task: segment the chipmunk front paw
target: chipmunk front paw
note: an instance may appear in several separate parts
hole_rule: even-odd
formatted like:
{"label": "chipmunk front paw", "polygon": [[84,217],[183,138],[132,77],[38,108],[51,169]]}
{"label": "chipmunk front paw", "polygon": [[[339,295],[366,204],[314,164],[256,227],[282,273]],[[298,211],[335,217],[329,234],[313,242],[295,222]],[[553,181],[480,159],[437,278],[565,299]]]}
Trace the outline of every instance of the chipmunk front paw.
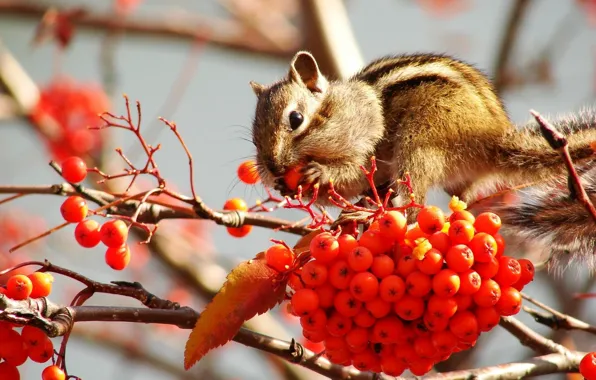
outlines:
{"label": "chipmunk front paw", "polygon": [[304,186],[305,185],[309,185],[317,183],[321,184],[325,184],[330,180],[326,174],[325,166],[317,162],[313,161],[301,168],[301,173],[302,175],[299,184]]}
{"label": "chipmunk front paw", "polygon": [[289,188],[284,178],[282,177],[281,177],[274,180],[274,189],[280,193],[280,195],[284,196],[292,196],[295,192]]}

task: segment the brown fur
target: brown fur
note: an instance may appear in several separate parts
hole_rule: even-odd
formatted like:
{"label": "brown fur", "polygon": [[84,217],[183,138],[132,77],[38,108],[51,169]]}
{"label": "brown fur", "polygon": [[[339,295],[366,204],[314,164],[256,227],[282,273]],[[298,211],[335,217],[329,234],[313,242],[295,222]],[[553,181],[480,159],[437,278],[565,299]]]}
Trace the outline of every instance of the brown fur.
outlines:
{"label": "brown fur", "polygon": [[[253,127],[253,140],[257,149],[257,161],[264,184],[280,188],[279,179],[287,169],[299,163],[306,164],[304,182],[319,182],[325,192],[325,184],[332,179],[337,190],[347,198],[356,198],[368,189],[359,165],[367,165],[374,154],[377,158],[379,170],[375,182],[380,184],[397,180],[407,172],[411,174],[417,201],[423,204],[428,189],[437,187],[470,201],[486,184],[499,183],[516,184],[525,183],[563,173],[564,167],[558,153],[553,151],[532,124],[520,130],[511,123],[500,100],[486,76],[472,66],[447,56],[428,54],[387,57],[374,61],[353,77],[344,81],[328,82],[319,71],[315,60],[309,53],[299,52],[293,60],[287,77],[267,87],[253,84],[258,100]],[[570,132],[570,150],[574,159],[589,159],[592,153],[588,143],[596,139],[595,123],[593,119],[583,126],[575,124],[563,132]],[[288,107],[305,114],[305,125],[295,131],[290,130],[287,120]],[[400,196],[406,195],[402,185],[395,189]],[[320,202],[325,204],[326,197],[320,197]]]}

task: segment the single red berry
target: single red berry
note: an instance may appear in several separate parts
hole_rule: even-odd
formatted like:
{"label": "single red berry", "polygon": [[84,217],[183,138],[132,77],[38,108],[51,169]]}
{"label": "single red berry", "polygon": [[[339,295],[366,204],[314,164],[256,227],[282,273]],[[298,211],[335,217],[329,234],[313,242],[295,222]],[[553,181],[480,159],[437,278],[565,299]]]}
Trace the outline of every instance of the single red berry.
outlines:
{"label": "single red berry", "polygon": [[499,262],[497,258],[493,257],[487,262],[482,263],[478,262],[473,265],[472,269],[478,273],[482,279],[489,279],[494,277],[497,273],[499,269]]}
{"label": "single red berry", "polygon": [[405,217],[401,212],[397,211],[387,211],[379,220],[379,233],[383,238],[391,240],[395,242],[399,242],[403,240],[405,236],[407,229],[407,221]]}
{"label": "single red berry", "polygon": [[382,279],[394,273],[395,268],[395,264],[393,259],[389,256],[385,255],[374,256],[370,270],[377,278]]}
{"label": "single red berry", "polygon": [[458,220],[464,220],[469,222],[473,224],[475,221],[475,217],[469,211],[465,210],[461,210],[459,211],[453,212],[449,217],[449,222],[452,223]]}
{"label": "single red berry", "polygon": [[10,364],[18,367],[24,363],[27,359],[28,355],[27,354],[26,345],[22,336],[16,331],[11,329],[4,332],[2,341],[0,345],[0,355],[4,360]]}
{"label": "single red berry", "polygon": [[472,312],[468,311],[460,311],[455,314],[450,320],[449,325],[449,329],[457,338],[466,340],[477,337],[478,333],[478,322],[475,316]]}
{"label": "single red berry", "polygon": [[406,291],[406,287],[405,283],[401,277],[396,275],[391,275],[382,279],[379,285],[379,295],[382,300],[386,302],[391,303],[396,302],[404,296]]}
{"label": "single red berry", "polygon": [[372,341],[375,342],[385,344],[396,344],[404,328],[403,322],[395,316],[388,316],[378,320],[375,324],[372,329]]}
{"label": "single red berry", "polygon": [[323,330],[326,328],[327,317],[325,311],[319,308],[308,315],[302,316],[300,319],[300,323],[303,329],[312,331]]}
{"label": "single red berry", "polygon": [[519,291],[513,287],[501,287],[501,296],[495,306],[500,315],[509,316],[517,314],[521,309],[522,304],[522,300],[521,295]]}
{"label": "single red berry", "polygon": [[503,256],[498,259],[499,261],[499,268],[497,274],[493,278],[501,287],[505,287],[510,286],[516,283],[521,277],[521,271],[522,271],[520,263],[514,258],[506,256]]}
{"label": "single red berry", "polygon": [[445,255],[451,246],[451,242],[448,234],[441,231],[439,231],[432,234],[428,237],[428,241],[431,243],[432,247],[438,250],[443,255]]}
{"label": "single red berry", "polygon": [[240,227],[226,227],[228,234],[234,237],[238,238],[242,238],[249,234],[252,230],[253,226],[247,224]]}
{"label": "single red berry", "polygon": [[460,288],[457,294],[467,295],[471,295],[477,292],[481,285],[482,279],[480,275],[474,270],[471,269],[464,272],[458,274],[460,278]]}
{"label": "single red berry", "polygon": [[343,290],[348,288],[350,284],[351,280],[354,275],[354,271],[350,268],[347,262],[343,260],[338,260],[329,267],[328,274],[328,281],[337,289]]}
{"label": "single red berry", "polygon": [[518,280],[516,284],[519,284],[523,286],[534,280],[535,268],[533,264],[530,260],[526,259],[519,259],[518,261],[520,265],[521,269],[520,279]]}
{"label": "single red berry", "polygon": [[367,308],[362,308],[358,313],[353,319],[354,324],[360,327],[367,328],[373,326],[377,319]]}
{"label": "single red berry", "polygon": [[458,342],[458,338],[449,330],[444,330],[438,331],[432,333],[430,338],[433,345],[436,350],[440,353],[451,353],[456,346]]}
{"label": "single red berry", "polygon": [[86,201],[82,197],[78,196],[70,196],[63,202],[60,208],[61,214],[65,221],[72,223],[76,223],[80,222],[86,218],[88,213],[88,207]]}
{"label": "single red berry", "polygon": [[419,297],[415,297],[407,294],[396,302],[394,308],[395,313],[402,319],[407,321],[411,321],[415,320],[419,318],[424,314],[425,304],[424,300]]}
{"label": "single red berry", "polygon": [[424,258],[416,262],[418,270],[425,274],[429,275],[433,275],[437,273],[442,269],[443,265],[443,256],[439,250],[432,248],[424,254]]}
{"label": "single red berry", "polygon": [[487,307],[494,306],[498,301],[501,296],[501,289],[498,283],[491,279],[483,279],[480,287],[478,291],[472,295],[475,304],[481,307]]}
{"label": "single red berry", "polygon": [[83,247],[87,248],[91,248],[97,246],[101,240],[100,235],[100,226],[98,222],[94,220],[86,219],[77,224],[74,232],[76,241]]}
{"label": "single red berry", "polygon": [[231,198],[226,201],[223,208],[225,210],[231,211],[234,210],[243,211],[247,211],[248,207],[246,203],[243,199],[239,198]]}
{"label": "single red berry", "polygon": [[377,297],[378,292],[379,288],[379,281],[372,273],[368,272],[362,272],[355,274],[350,283],[350,292],[356,299],[360,301],[365,302],[369,301]]}
{"label": "single red berry", "polygon": [[447,320],[455,314],[458,309],[458,305],[456,300],[452,297],[442,297],[435,294],[431,296],[428,300],[427,306],[427,310],[433,317]]}
{"label": "single red berry", "polygon": [[338,292],[335,296],[334,301],[334,307],[337,312],[344,316],[349,317],[353,317],[357,315],[360,310],[362,306],[362,302],[355,297],[349,290],[343,290]]}
{"label": "single red berry", "polygon": [[368,248],[374,256],[387,252],[392,249],[393,241],[386,239],[381,236],[380,232],[375,230],[370,229],[362,233],[359,240],[359,245],[363,247]]}
{"label": "single red berry", "polygon": [[260,180],[255,160],[248,160],[243,162],[238,166],[237,173],[238,178],[243,182],[247,184],[255,184]]}
{"label": "single red berry", "polygon": [[33,287],[32,282],[27,276],[21,274],[17,274],[10,277],[7,282],[6,287],[6,296],[12,299],[17,300],[22,300],[26,299],[30,296]]}
{"label": "single red berry", "polygon": [[405,280],[406,289],[408,294],[415,297],[423,297],[427,295],[431,291],[432,287],[432,280],[430,276],[419,271],[414,271],[407,276]]}
{"label": "single red berry", "polygon": [[127,267],[131,259],[130,250],[128,245],[124,245],[116,248],[108,247],[105,254],[105,261],[112,269],[117,270],[122,270]]}
{"label": "single red berry", "polygon": [[337,239],[339,246],[339,252],[337,258],[340,259],[345,260],[350,252],[355,248],[358,247],[358,242],[354,236],[350,234],[341,234]]}
{"label": "single red berry", "polygon": [[450,297],[456,294],[459,290],[461,284],[460,282],[460,278],[456,272],[450,269],[443,269],[433,277],[432,282],[432,288],[435,294],[441,297]]}
{"label": "single red berry", "polygon": [[476,316],[479,330],[483,332],[487,332],[493,329],[499,322],[501,316],[495,307],[478,307],[473,311]]}
{"label": "single red berry", "polygon": [[579,369],[582,376],[587,380],[596,380],[596,352],[590,352],[584,356],[580,362]]}
{"label": "single red berry", "polygon": [[339,253],[339,244],[335,236],[328,232],[324,232],[319,234],[312,239],[310,243],[310,250],[311,256],[317,260],[322,263],[329,263],[337,257]]}
{"label": "single red berry", "polygon": [[311,289],[304,288],[297,291],[293,295],[291,300],[291,304],[296,315],[303,316],[308,314],[318,309],[319,307],[319,301],[317,293]]}
{"label": "single red berry", "polygon": [[125,243],[128,236],[128,228],[127,224],[123,221],[119,219],[113,219],[106,222],[101,226],[100,231],[100,238],[102,242],[108,247],[114,248],[121,247]]}
{"label": "single red berry", "polygon": [[20,380],[20,375],[19,371],[17,367],[7,362],[3,362],[1,363],[0,364],[0,378],[4,380]]}
{"label": "single red berry", "polygon": [[468,244],[474,255],[474,262],[489,262],[491,258],[495,257],[497,255],[498,247],[496,241],[493,236],[486,233],[481,232],[476,234]]}
{"label": "single red berry", "polygon": [[87,173],[87,167],[84,161],[79,157],[73,156],[68,158],[61,163],[62,173],[63,178],[67,181],[71,183],[79,183],[83,181],[86,177]]}
{"label": "single red berry", "polygon": [[319,297],[319,304],[321,308],[328,308],[333,306],[335,296],[337,293],[337,289],[332,285],[328,281],[322,285],[315,288],[315,291]]}
{"label": "single red berry", "polygon": [[445,257],[445,260],[448,267],[458,273],[467,271],[471,268],[474,263],[474,255],[471,249],[468,246],[461,244],[450,247]]}
{"label": "single red berry", "polygon": [[383,300],[379,297],[376,298],[365,303],[365,307],[370,313],[372,315],[377,319],[383,318],[388,315],[391,311],[391,304]]}
{"label": "single red berry", "polygon": [[28,276],[32,283],[32,291],[29,297],[34,298],[47,297],[51,292],[54,279],[50,273],[40,272],[34,272]]}
{"label": "single red berry", "polygon": [[467,244],[471,241],[474,236],[475,231],[474,230],[473,224],[468,221],[464,220],[457,220],[450,224],[449,231],[449,236],[451,241],[453,245],[460,244]]}
{"label": "single red berry", "polygon": [[268,248],[265,252],[265,257],[267,265],[268,265],[277,271],[282,272],[288,269],[292,264],[294,259],[294,255],[292,251],[285,246],[281,244],[277,244]]}
{"label": "single red berry", "polygon": [[[341,314],[335,311],[327,320],[327,332],[333,337],[342,337],[346,335],[352,328],[352,319]],[[327,342],[330,340],[328,338]]]}
{"label": "single red berry", "polygon": [[55,365],[52,365],[45,368],[42,373],[42,380],[65,380],[66,376],[64,372],[59,367]]}
{"label": "single red berry", "polygon": [[347,257],[347,261],[350,268],[356,272],[363,272],[369,269],[374,261],[374,257],[371,251],[367,247],[358,246],[348,253]]}
{"label": "single red berry", "polygon": [[45,335],[38,345],[30,347],[27,350],[29,358],[33,361],[39,363],[44,363],[51,359],[54,353],[54,349],[53,342]]}

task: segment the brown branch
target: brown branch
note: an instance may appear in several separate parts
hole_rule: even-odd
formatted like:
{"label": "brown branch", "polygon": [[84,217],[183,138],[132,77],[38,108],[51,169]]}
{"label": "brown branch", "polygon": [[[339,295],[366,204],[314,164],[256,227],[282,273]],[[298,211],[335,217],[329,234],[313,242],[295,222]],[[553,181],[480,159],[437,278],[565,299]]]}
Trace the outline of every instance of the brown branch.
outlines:
{"label": "brown branch", "polygon": [[534,351],[540,354],[558,353],[563,355],[567,355],[571,352],[567,348],[552,341],[535,332],[518,320],[512,317],[501,317],[500,326],[504,328],[518,339],[522,345],[524,345],[530,348]]}
{"label": "brown branch", "polygon": [[531,315],[538,323],[545,325],[555,330],[581,330],[592,334],[596,334],[596,327],[566,314],[560,312],[527,295],[522,293],[522,297],[537,306],[551,314],[549,315],[537,311],[525,306],[523,307],[525,311]]}
{"label": "brown branch", "polygon": [[[72,22],[77,26],[89,29],[105,31],[114,29],[134,35],[140,35],[148,37],[165,37],[194,40],[204,40],[223,47],[248,52],[258,53],[283,58],[289,58],[298,48],[298,44],[289,44],[279,47],[253,33],[247,33],[247,29],[242,24],[233,21],[208,19],[195,15],[165,14],[157,15],[151,18],[145,16],[136,18],[132,17],[123,18],[115,16],[111,13],[95,13],[88,12],[73,18]],[[46,4],[16,0],[0,0],[0,15],[11,17],[18,16],[40,20],[48,9]]]}
{"label": "brown branch", "polygon": [[506,84],[507,70],[508,72],[510,56],[516,41],[520,27],[526,12],[529,7],[531,0],[517,0],[512,8],[503,37],[500,44],[494,69],[494,76],[493,83],[496,91],[500,93]]}
{"label": "brown branch", "polygon": [[551,147],[559,152],[564,160],[566,167],[569,173],[569,188],[572,198],[576,198],[585,208],[592,217],[592,218],[596,223],[596,209],[592,203],[583,186],[576,170],[574,166],[569,152],[568,141],[561,133],[557,131],[555,127],[537,112],[533,110],[529,111],[535,118],[540,127],[542,133],[544,137],[548,142]]}

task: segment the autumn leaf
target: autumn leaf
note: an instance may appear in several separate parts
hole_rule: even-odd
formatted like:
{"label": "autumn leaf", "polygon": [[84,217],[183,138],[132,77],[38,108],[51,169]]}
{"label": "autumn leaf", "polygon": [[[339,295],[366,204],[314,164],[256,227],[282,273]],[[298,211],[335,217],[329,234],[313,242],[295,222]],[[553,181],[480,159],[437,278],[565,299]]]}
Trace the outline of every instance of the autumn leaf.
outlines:
{"label": "autumn leaf", "polygon": [[239,330],[244,322],[258,314],[262,314],[274,307],[284,299],[287,280],[282,280],[281,274],[266,264],[263,251],[253,259],[242,263],[227,276],[227,280],[219,291],[201,314],[185,345],[184,362],[185,370],[190,368],[212,349],[223,345],[232,339]]}

